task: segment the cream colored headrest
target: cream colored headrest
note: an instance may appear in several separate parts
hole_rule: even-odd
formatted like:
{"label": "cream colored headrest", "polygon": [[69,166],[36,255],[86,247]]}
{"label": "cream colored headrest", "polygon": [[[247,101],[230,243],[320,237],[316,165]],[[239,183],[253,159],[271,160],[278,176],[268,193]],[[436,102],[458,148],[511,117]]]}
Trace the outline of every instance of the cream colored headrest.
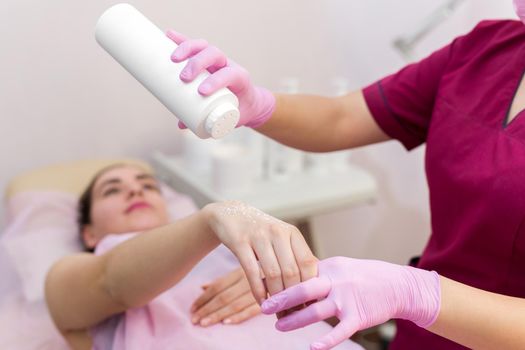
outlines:
{"label": "cream colored headrest", "polygon": [[118,158],[116,159],[98,159],[84,160],[58,164],[36,169],[17,176],[8,184],[6,191],[6,200],[20,192],[40,190],[47,191],[62,191],[80,195],[87,186],[96,173],[102,169],[113,164],[123,163],[140,166],[146,170],[152,172],[151,166],[145,162],[137,159]]}

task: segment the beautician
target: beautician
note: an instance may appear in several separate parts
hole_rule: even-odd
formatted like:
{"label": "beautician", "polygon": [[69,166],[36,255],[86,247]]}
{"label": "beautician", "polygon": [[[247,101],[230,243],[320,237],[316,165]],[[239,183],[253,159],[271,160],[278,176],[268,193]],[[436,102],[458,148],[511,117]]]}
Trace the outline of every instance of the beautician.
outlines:
{"label": "beautician", "polygon": [[[254,128],[259,132],[286,145],[311,152],[325,152],[353,148],[394,139],[400,141],[408,151],[426,142],[425,164],[430,195],[432,234],[413,272],[418,278],[404,272],[408,268],[378,267],[371,260],[355,264],[352,259],[338,258],[320,264],[319,278],[323,278],[323,287],[306,294],[304,285],[315,289],[314,279],[284,292],[293,302],[273,302],[265,305],[268,312],[304,302],[309,298],[332,300],[338,306],[319,314],[299,311],[280,320],[283,329],[314,322],[334,314],[343,318],[334,333],[312,348],[325,349],[360,329],[397,317],[398,331],[390,349],[465,349],[458,342],[477,348],[525,348],[524,330],[511,327],[523,327],[525,321],[523,301],[512,297],[525,298],[525,182],[522,176],[525,171],[525,91],[525,27],[522,22],[511,20],[482,21],[470,32],[424,59],[357,91],[335,98],[307,95],[274,94],[263,88],[252,85],[247,72],[205,41],[189,39],[171,30],[167,35],[179,45],[171,57],[175,63],[190,59],[179,77],[184,81],[191,81],[205,69],[212,73],[199,87],[201,95],[208,95],[223,87],[228,87],[240,99],[241,125]],[[356,297],[355,283],[348,282],[357,275],[366,281],[369,277],[376,282],[377,293]],[[412,317],[396,309],[412,304],[399,302],[400,290],[417,295],[405,295],[414,305],[420,302],[426,306],[416,308],[430,313]],[[350,314],[362,313],[365,320],[359,325],[343,321]],[[525,21],[525,0],[514,0],[518,15]],[[499,322],[502,318],[508,320],[503,333]],[[518,336],[509,343],[500,343],[510,336]],[[305,312],[310,319],[297,320]],[[509,313],[506,317],[498,317],[498,312]],[[308,308],[320,308],[317,302]],[[389,286],[377,287],[382,281]],[[439,321],[437,330],[431,326]],[[487,292],[505,295],[497,297]]]}

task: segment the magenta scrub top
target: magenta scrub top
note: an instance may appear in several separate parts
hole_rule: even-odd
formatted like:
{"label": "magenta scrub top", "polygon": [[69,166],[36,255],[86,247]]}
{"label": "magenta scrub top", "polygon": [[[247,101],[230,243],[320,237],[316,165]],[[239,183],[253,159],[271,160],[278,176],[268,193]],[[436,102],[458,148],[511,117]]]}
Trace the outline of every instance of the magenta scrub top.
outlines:
{"label": "magenta scrub top", "polygon": [[[511,122],[507,120],[512,101],[525,71],[525,25],[517,21],[483,21],[472,32],[455,40],[450,44],[418,63],[412,65],[365,88],[364,95],[369,108],[378,124],[386,134],[401,142],[408,150],[426,142],[425,164],[430,196],[432,234],[417,266],[481,289],[512,296],[525,297],[525,112],[521,112]],[[398,321],[398,333],[390,348],[397,350],[466,349],[405,321]]]}

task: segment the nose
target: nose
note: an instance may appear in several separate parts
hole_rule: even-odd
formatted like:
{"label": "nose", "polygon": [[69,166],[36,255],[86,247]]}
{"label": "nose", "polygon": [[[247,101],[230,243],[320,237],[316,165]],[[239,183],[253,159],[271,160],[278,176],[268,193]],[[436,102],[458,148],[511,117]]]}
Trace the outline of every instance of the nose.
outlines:
{"label": "nose", "polygon": [[141,185],[140,184],[137,184],[130,186],[129,189],[128,197],[131,198],[135,197],[136,196],[142,196],[143,194],[143,190]]}

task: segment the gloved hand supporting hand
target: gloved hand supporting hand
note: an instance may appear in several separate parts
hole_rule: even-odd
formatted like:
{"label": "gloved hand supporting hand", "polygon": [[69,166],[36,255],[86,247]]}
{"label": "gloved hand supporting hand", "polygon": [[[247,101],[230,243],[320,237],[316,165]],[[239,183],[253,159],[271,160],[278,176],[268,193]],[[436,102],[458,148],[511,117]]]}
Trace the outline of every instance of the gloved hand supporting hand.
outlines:
{"label": "gloved hand supporting hand", "polygon": [[262,311],[267,314],[276,313],[313,300],[318,300],[306,308],[278,320],[275,327],[280,331],[291,331],[336,315],[341,321],[332,331],[317,342],[311,345],[312,350],[328,349],[347,339],[357,331],[381,324],[392,318],[398,318],[412,321],[421,327],[429,327],[436,319],[439,313],[441,301],[439,275],[435,272],[373,260],[363,260],[340,257],[336,257],[320,261],[318,267],[319,272],[318,277],[291,287],[267,299],[262,305]]}

